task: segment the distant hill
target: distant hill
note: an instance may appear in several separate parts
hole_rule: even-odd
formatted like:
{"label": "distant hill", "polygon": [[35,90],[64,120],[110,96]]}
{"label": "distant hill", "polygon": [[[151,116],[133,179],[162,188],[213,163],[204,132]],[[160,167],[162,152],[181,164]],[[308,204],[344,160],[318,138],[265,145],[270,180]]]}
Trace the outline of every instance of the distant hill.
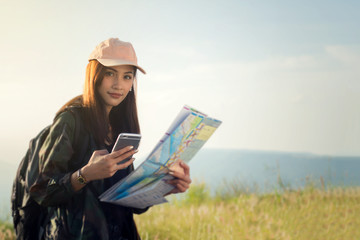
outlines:
{"label": "distant hill", "polygon": [[15,164],[11,164],[6,162],[0,161],[0,214],[0,220],[4,220],[10,216],[10,197],[13,180],[16,174],[16,171],[17,167]]}
{"label": "distant hill", "polygon": [[250,186],[256,183],[260,188],[260,190],[273,190],[277,185],[278,177],[280,177],[284,184],[289,185],[295,188],[304,186],[307,178],[315,182],[319,182],[321,176],[327,185],[341,186],[360,185],[360,176],[359,172],[360,166],[360,157],[348,157],[334,156],[318,155],[307,153],[279,152],[271,151],[235,150],[219,149],[201,149],[195,157],[190,161],[191,173],[192,178],[203,180],[212,187],[215,187],[224,180],[230,181],[234,179],[241,181]]}
{"label": "distant hill", "polygon": [[2,201],[6,198],[9,202],[12,183],[16,173],[17,167],[15,164],[11,164],[6,162],[0,161],[0,166],[1,164],[0,171],[0,200]]}

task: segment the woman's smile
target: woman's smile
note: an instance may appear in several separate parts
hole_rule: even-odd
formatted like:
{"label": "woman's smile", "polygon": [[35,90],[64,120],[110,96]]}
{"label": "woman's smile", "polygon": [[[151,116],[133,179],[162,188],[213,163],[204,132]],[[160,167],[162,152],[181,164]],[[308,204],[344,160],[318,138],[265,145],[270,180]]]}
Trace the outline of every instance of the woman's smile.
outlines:
{"label": "woman's smile", "polygon": [[123,95],[124,94],[118,93],[114,93],[108,92],[108,93],[112,98],[117,99],[121,98]]}

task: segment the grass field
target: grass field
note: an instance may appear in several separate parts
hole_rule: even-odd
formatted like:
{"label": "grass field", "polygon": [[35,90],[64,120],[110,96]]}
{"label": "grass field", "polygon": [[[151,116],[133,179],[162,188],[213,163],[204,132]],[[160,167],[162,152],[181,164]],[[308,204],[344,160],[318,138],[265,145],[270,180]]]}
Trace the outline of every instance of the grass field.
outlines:
{"label": "grass field", "polygon": [[[254,194],[245,192],[234,185],[211,196],[204,184],[194,184],[181,199],[172,198],[170,204],[165,204],[153,207],[144,214],[135,216],[138,229],[143,240],[154,239],[184,239],[188,240],[229,239],[272,239],[276,240],[287,239],[322,239],[326,240],[337,239],[349,240],[354,239],[360,239],[360,188],[332,188],[327,190],[322,188],[316,188],[310,185],[303,189],[297,191],[291,190],[279,190],[266,194]],[[11,225],[7,223],[0,223],[0,239],[15,239]]]}
{"label": "grass field", "polygon": [[334,239],[360,239],[360,188],[334,188],[330,190],[317,189],[310,186],[304,189],[297,191],[288,190],[269,194],[241,194],[237,196],[231,196],[232,194],[210,197],[200,184],[192,188],[184,200],[154,207],[144,214],[135,217],[139,231],[143,240],[152,239],[190,239],[194,240],[211,239],[252,239],[256,240],[267,239],[302,239],[306,240],[319,239],[329,240]]}
{"label": "grass field", "polygon": [[0,238],[1,240],[16,239],[14,234],[13,227],[9,222],[4,222],[0,221]]}

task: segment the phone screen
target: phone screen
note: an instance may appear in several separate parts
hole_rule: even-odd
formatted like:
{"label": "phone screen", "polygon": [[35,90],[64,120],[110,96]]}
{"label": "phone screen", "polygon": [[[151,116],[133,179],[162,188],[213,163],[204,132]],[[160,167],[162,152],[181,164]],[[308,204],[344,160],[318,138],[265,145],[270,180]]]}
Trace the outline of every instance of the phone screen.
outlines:
{"label": "phone screen", "polygon": [[[112,152],[119,150],[123,148],[132,145],[136,150],[138,147],[140,142],[141,136],[140,134],[128,133],[120,133],[116,141],[112,150]],[[125,159],[118,164],[123,163],[131,159],[132,157],[131,155],[129,158]]]}

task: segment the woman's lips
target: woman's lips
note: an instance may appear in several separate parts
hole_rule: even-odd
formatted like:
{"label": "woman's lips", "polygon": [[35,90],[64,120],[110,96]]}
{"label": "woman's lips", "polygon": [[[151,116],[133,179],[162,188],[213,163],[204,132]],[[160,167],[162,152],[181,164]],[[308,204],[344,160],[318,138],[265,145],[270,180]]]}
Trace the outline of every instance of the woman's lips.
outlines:
{"label": "woman's lips", "polygon": [[109,95],[113,98],[117,99],[121,97],[122,95],[123,94],[115,93],[109,93]]}

